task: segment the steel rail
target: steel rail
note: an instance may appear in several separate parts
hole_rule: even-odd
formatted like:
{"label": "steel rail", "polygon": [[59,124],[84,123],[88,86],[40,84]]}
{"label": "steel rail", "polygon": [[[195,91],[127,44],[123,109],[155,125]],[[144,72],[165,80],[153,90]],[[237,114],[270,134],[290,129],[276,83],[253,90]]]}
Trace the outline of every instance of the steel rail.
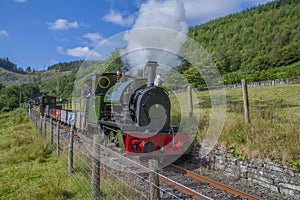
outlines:
{"label": "steel rail", "polygon": [[202,182],[207,183],[213,186],[214,187],[227,192],[231,194],[236,195],[244,199],[255,200],[262,200],[261,198],[247,193],[231,187],[213,180],[195,173],[186,169],[176,166],[172,164],[173,165],[169,165],[168,168],[179,173],[181,173],[187,176]]}

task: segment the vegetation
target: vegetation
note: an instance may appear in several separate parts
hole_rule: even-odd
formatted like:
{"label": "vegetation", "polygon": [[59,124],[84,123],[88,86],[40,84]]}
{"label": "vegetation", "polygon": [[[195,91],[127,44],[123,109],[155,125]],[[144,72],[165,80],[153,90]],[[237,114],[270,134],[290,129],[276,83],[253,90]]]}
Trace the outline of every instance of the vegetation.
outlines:
{"label": "vegetation", "polygon": [[[0,115],[0,157],[1,161],[0,166],[0,199],[89,199],[91,195],[84,193],[80,193],[81,187],[83,185],[90,184],[86,181],[72,182],[73,179],[68,177],[67,171],[65,163],[52,156],[50,146],[44,143],[43,136],[38,134],[33,126],[25,115],[23,110],[18,109],[14,111]],[[76,180],[85,180],[79,178]]]}
{"label": "vegetation", "polygon": [[72,72],[71,74],[67,75],[65,75],[58,80],[59,81],[55,81],[45,82],[40,84],[40,90],[49,95],[53,96],[69,98],[72,96],[73,87],[75,79],[76,79],[76,72]]}
{"label": "vegetation", "polygon": [[5,112],[13,110],[13,109],[18,107],[25,102],[30,98],[36,97],[40,92],[39,85],[36,83],[32,83],[28,84],[16,85],[11,87],[5,88],[2,84],[2,87],[0,84],[0,112]]}
{"label": "vegetation", "polygon": [[[223,76],[224,82],[230,84],[239,82],[241,78],[245,78],[249,81],[256,81],[270,79],[269,74],[276,72],[278,67],[288,66],[300,60],[300,48],[299,44],[300,38],[300,2],[297,0],[278,0],[255,8],[214,20],[202,25],[190,28],[189,32],[189,36],[199,43],[203,48],[207,50]],[[299,62],[298,65],[288,69],[291,74],[299,74]],[[274,76],[283,77],[276,73]],[[284,77],[288,76],[287,73]]]}
{"label": "vegetation", "polygon": [[[294,76],[300,76],[300,0],[277,0],[265,5],[217,19],[202,25],[190,28],[189,36],[198,42],[204,47],[212,57],[222,75],[223,80],[225,84],[239,83],[243,77],[249,82],[275,79],[288,78]],[[237,90],[227,90],[228,110],[224,129],[220,141],[236,152],[242,152],[249,156],[253,155],[265,157],[272,157],[299,167],[299,154],[300,150],[298,137],[299,123],[299,98],[299,85],[272,87],[273,96],[269,93],[271,87],[249,88],[252,124],[248,125],[243,122],[241,92]],[[28,98],[35,96],[41,91],[59,97],[71,98],[72,94],[74,81],[96,73],[126,71],[126,66],[122,68],[122,63],[117,50],[106,60],[99,62],[92,61],[85,63],[92,67],[85,71],[78,68],[84,61],[77,61],[66,63],[59,63],[49,67],[47,73],[59,72],[64,73],[62,78],[58,80],[52,80],[55,75],[44,74],[40,72],[27,73],[34,77],[35,82],[27,85],[7,87],[0,83],[0,111],[10,111],[19,106],[20,94],[22,103]],[[181,78],[181,73],[194,88],[205,88],[205,83],[196,69],[183,59],[182,65],[178,67],[180,73],[175,73],[165,78],[165,85],[174,90],[186,88],[186,83]],[[207,91],[198,93],[200,105],[206,115],[201,119],[201,123],[199,138],[202,138],[208,125],[208,118],[210,110],[210,98]],[[6,58],[0,60],[0,66],[11,71],[18,71],[15,65]],[[285,93],[289,94],[288,98],[282,98]],[[43,77],[49,77],[50,82]],[[173,87],[174,80],[178,81]],[[33,69],[27,68],[28,72]]]}
{"label": "vegetation", "polygon": [[24,68],[19,67],[21,68],[17,68],[17,65],[13,63],[8,59],[10,58],[5,57],[7,58],[0,58],[0,68],[2,68],[12,72],[24,74],[25,73],[23,69]]}
{"label": "vegetation", "polygon": [[[54,154],[53,156],[51,146],[44,141],[44,136],[38,133],[25,114],[23,109],[18,109],[0,115],[0,157],[1,161],[0,166],[0,199],[53,199],[57,200],[62,199],[90,199],[91,193],[89,174],[86,173],[88,169],[84,169],[82,173],[80,171],[81,167],[77,165],[79,159],[75,161],[76,172],[69,176],[66,162],[67,154],[62,154],[59,160]],[[101,182],[101,197],[104,199],[117,199],[121,197],[121,194],[114,192],[117,190],[128,194],[127,188],[117,180],[106,177],[106,182]]]}
{"label": "vegetation", "polygon": [[[300,139],[299,135],[300,125],[300,101],[296,98],[300,95],[299,84],[293,85],[284,85],[260,87],[248,88],[249,98],[251,123],[247,125],[244,121],[242,89],[234,89],[226,90],[227,102],[227,109],[225,123],[221,135],[218,142],[232,151],[241,158],[250,157],[271,158],[281,164],[288,164],[300,171]],[[197,93],[199,103],[202,109],[198,139],[202,141],[209,125],[209,118],[211,110],[209,93],[205,91]]]}
{"label": "vegetation", "polygon": [[67,71],[77,71],[83,62],[83,60],[78,60],[80,61],[63,62],[63,63],[60,62],[51,66],[48,67],[48,70],[56,70],[60,72]]}

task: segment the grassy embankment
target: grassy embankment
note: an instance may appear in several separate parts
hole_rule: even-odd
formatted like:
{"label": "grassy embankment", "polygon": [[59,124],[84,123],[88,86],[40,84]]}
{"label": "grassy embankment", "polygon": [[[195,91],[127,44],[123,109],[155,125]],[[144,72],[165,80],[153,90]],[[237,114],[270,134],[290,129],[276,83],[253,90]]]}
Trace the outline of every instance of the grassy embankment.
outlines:
{"label": "grassy embankment", "polygon": [[[87,179],[78,177],[76,180],[83,180],[81,181],[74,182],[74,177],[68,177],[65,163],[54,156],[49,145],[45,144],[41,135],[39,135],[22,110],[18,109],[9,113],[0,114],[0,195],[0,199],[89,199],[91,195],[81,191],[81,185],[88,184]],[[75,176],[81,176],[79,175],[72,175]]]}
{"label": "grassy embankment", "polygon": [[[244,159],[247,157],[257,157],[264,158],[268,157],[282,164],[288,164],[300,171],[300,93],[299,84],[292,85],[283,85],[248,88],[251,123],[247,125],[244,121],[242,89],[232,89],[226,90],[227,107],[225,123],[219,141],[220,144],[228,148],[239,158]],[[196,93],[199,101],[201,113],[200,127],[198,135],[199,142],[203,138],[209,125],[209,115],[211,111],[210,104],[210,97],[208,91]]]}
{"label": "grassy embankment", "polygon": [[[9,113],[0,114],[0,199],[47,199],[91,199],[91,191],[89,175],[85,173],[80,173],[80,164],[78,160],[80,152],[77,152],[76,160],[74,162],[74,167],[79,169],[70,176],[68,176],[67,161],[67,152],[62,151],[59,159],[53,154],[49,144],[45,143],[43,134],[38,134],[36,129],[30,122],[28,117],[24,114],[24,110],[20,109],[14,111]],[[125,186],[109,177],[103,175],[101,183],[101,199],[116,199],[120,198],[122,193],[129,195],[133,195],[128,192]]]}

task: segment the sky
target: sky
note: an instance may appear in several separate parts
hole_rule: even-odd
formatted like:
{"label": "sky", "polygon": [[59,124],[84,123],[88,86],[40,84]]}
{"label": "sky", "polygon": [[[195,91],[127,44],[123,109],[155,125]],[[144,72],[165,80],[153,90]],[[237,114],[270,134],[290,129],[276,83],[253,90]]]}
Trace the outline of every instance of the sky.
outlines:
{"label": "sky", "polygon": [[[0,0],[0,58],[7,58],[14,63],[25,70],[28,66],[36,70],[43,70],[52,65],[59,62],[66,62],[83,59],[102,41],[107,39],[118,33],[131,29],[139,15],[139,9],[147,0]],[[185,11],[186,22],[189,27],[202,24],[216,18],[235,13],[273,0],[177,0],[183,3]],[[164,1],[162,0],[149,0],[152,1]]]}

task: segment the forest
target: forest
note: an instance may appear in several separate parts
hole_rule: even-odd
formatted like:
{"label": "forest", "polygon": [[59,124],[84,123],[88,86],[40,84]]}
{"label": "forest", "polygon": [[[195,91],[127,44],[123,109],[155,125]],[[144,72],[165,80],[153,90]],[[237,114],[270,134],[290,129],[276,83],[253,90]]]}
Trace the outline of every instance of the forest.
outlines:
{"label": "forest", "polygon": [[[300,0],[279,0],[238,13],[232,14],[225,17],[213,20],[205,24],[190,28],[189,32],[189,36],[199,43],[211,56],[214,62],[223,76],[223,80],[225,84],[231,84],[239,82],[241,78],[245,78],[249,81],[256,81],[279,78],[285,78],[293,75],[295,76],[300,75],[299,65],[300,57]],[[189,74],[193,74],[195,70],[187,69],[184,73]],[[295,63],[298,65],[288,66]],[[289,71],[286,73],[282,72]]]}

